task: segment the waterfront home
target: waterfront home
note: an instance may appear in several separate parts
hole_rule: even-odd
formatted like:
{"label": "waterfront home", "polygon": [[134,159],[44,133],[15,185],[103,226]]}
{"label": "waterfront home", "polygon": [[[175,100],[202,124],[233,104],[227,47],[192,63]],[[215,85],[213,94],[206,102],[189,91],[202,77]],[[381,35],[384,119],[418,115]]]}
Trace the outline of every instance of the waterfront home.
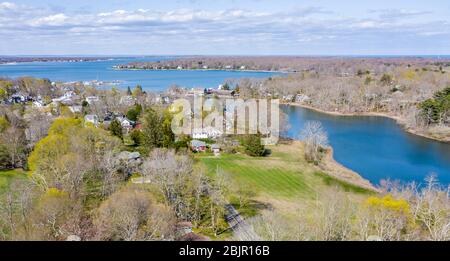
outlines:
{"label": "waterfront home", "polygon": [[187,92],[186,96],[204,96],[205,94],[205,89],[201,88],[192,88]]}
{"label": "waterfront home", "polygon": [[294,95],[286,95],[282,97],[283,101],[287,102],[291,102],[294,101]]}
{"label": "waterfront home", "polygon": [[91,123],[95,126],[98,126],[99,120],[97,115],[91,114],[89,115],[87,115],[84,117],[85,123]]}
{"label": "waterfront home", "polygon": [[295,102],[302,103],[307,103],[311,101],[311,98],[308,96],[304,94],[297,94],[295,98]]}
{"label": "waterfront home", "polygon": [[216,95],[220,97],[234,97],[235,95],[235,91],[233,90],[214,89],[208,89],[207,92],[207,94]]}
{"label": "waterfront home", "polygon": [[191,143],[191,150],[195,152],[205,152],[207,147],[206,148],[206,143],[202,141],[198,140],[192,140]]}

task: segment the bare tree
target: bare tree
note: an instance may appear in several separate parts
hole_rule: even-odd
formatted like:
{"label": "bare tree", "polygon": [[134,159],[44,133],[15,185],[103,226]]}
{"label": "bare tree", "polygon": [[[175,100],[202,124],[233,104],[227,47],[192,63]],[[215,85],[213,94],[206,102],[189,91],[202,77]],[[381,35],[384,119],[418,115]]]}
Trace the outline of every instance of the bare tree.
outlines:
{"label": "bare tree", "polygon": [[305,155],[307,160],[316,163],[320,162],[322,153],[322,149],[328,146],[328,138],[326,133],[323,129],[321,123],[317,121],[310,121],[305,124],[304,130],[303,128],[300,135],[302,140],[306,143],[306,151]]}

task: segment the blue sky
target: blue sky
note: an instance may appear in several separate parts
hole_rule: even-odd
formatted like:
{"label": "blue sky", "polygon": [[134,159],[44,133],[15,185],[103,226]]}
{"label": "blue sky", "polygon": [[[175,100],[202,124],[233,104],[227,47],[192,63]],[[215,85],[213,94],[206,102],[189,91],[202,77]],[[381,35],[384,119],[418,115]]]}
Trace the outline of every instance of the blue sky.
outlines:
{"label": "blue sky", "polygon": [[254,55],[387,55],[450,54],[450,5],[447,0],[407,1],[403,0],[363,1],[350,1],[318,0],[312,1],[284,0],[168,0],[160,1],[76,0],[39,0],[22,0],[4,2],[0,1],[0,55],[96,55],[130,54],[135,55],[185,54]]}

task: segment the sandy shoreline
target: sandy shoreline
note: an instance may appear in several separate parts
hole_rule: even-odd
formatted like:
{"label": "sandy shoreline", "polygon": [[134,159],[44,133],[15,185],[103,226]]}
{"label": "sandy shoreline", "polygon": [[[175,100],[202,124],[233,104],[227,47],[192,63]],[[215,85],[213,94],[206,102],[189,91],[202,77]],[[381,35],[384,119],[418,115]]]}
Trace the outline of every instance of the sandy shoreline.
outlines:
{"label": "sandy shoreline", "polygon": [[335,160],[333,155],[333,148],[329,148],[327,152],[325,157],[320,166],[326,174],[331,176],[335,178],[357,186],[362,188],[376,192],[380,193],[380,190],[373,185],[370,181],[366,179],[358,173],[346,167]]}
{"label": "sandy shoreline", "polygon": [[405,132],[418,136],[436,141],[447,143],[450,143],[450,136],[446,139],[442,139],[431,136],[425,133],[423,133],[418,130],[407,127],[403,118],[396,116],[390,115],[386,113],[373,112],[351,113],[345,113],[328,111],[316,108],[308,105],[296,103],[280,103],[286,105],[300,107],[312,110],[329,115],[349,117],[354,116],[373,116],[389,118],[395,120],[398,125],[400,125]]}

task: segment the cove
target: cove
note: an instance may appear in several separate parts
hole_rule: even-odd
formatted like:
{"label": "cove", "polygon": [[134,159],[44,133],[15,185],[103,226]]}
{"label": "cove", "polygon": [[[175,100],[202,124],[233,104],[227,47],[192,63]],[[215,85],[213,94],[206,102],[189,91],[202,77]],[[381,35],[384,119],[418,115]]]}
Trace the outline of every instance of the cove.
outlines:
{"label": "cove", "polygon": [[411,134],[405,131],[393,119],[377,116],[337,116],[319,112],[310,109],[294,106],[282,105],[281,109],[286,112],[291,126],[287,133],[289,138],[299,139],[299,134],[307,121],[320,121],[328,135],[330,145],[333,147],[335,160],[346,167],[358,173],[376,186],[384,179],[397,180],[403,183],[415,181],[422,184],[425,178],[432,173],[436,174],[441,184],[446,186],[450,184],[450,144],[432,140]]}

